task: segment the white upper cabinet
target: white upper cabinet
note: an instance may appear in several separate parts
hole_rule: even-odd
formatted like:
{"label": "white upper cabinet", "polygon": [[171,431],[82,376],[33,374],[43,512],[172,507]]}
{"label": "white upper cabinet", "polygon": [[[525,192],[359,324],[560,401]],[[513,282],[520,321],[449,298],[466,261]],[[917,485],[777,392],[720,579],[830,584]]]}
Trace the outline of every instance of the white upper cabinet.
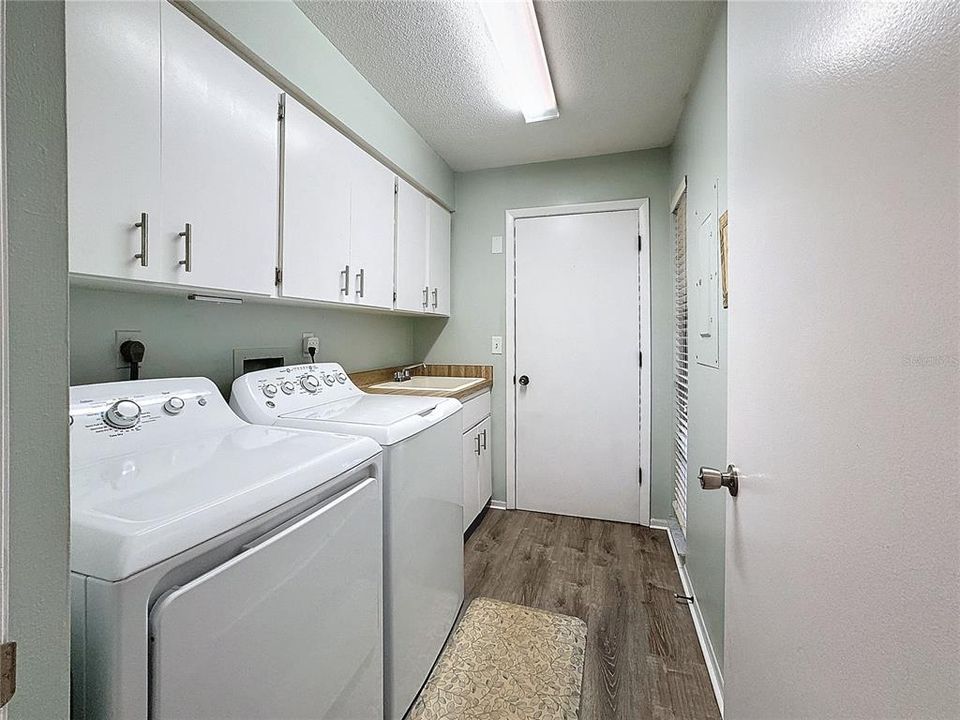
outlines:
{"label": "white upper cabinet", "polygon": [[285,99],[284,138],[284,172],[282,262],[283,274],[281,294],[286,297],[326,301],[348,301],[352,290],[349,263],[350,241],[350,141],[288,95]]}
{"label": "white upper cabinet", "polygon": [[178,248],[177,277],[181,284],[265,295],[273,294],[276,263],[278,215],[278,91],[273,84],[166,1],[161,4],[162,70],[162,147],[161,158],[162,216],[155,243]]}
{"label": "white upper cabinet", "polygon": [[428,199],[428,258],[429,312],[446,316],[450,315],[450,264],[451,218],[450,213],[433,201]]}
{"label": "white upper cabinet", "polygon": [[419,312],[427,312],[431,300],[427,269],[428,233],[428,198],[403,180],[398,178],[396,224],[396,300],[395,307],[400,310]]}
{"label": "white upper cabinet", "polygon": [[158,241],[160,215],[160,135],[161,131],[160,8],[158,3],[122,2],[67,3],[65,7],[67,72],[68,218],[71,272],[136,280],[173,281],[173,248]]}
{"label": "white upper cabinet", "polygon": [[391,308],[393,300],[394,244],[394,174],[290,96],[286,96],[283,129],[284,174],[283,193],[282,281],[280,293],[286,297],[387,308]]}
{"label": "white upper cabinet", "polygon": [[354,283],[351,289],[356,304],[386,308],[393,308],[394,276],[394,216],[395,178],[394,173],[355,145],[351,165],[351,269],[354,275]]}

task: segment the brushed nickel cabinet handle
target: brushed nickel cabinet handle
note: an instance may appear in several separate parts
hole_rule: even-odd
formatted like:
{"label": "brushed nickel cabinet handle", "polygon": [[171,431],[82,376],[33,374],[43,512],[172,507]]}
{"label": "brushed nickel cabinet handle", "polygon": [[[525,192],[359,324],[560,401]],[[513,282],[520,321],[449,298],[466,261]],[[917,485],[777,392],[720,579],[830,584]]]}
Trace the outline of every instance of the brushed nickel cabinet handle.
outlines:
{"label": "brushed nickel cabinet handle", "polygon": [[340,273],[343,284],[340,289],[342,295],[349,295],[350,266],[346,265],[344,269]]}
{"label": "brushed nickel cabinet handle", "polygon": [[149,218],[148,213],[143,212],[140,217],[140,221],[134,224],[134,227],[140,229],[140,252],[134,255],[134,259],[139,259],[141,267],[148,267],[149,255]]}
{"label": "brushed nickel cabinet handle", "polygon": [[359,273],[356,275],[357,285],[357,293],[360,298],[364,297],[365,279],[364,275],[365,275],[363,267],[361,268]]}
{"label": "brushed nickel cabinet handle", "polygon": [[426,309],[429,305],[428,299],[429,293],[429,286],[425,286],[423,290],[423,297],[422,306]]}
{"label": "brushed nickel cabinet handle", "polygon": [[479,434],[475,437],[476,443],[475,454],[479,456],[481,453],[481,443],[480,436]]}
{"label": "brushed nickel cabinet handle", "polygon": [[184,267],[185,272],[192,272],[192,223],[185,223],[185,230],[177,235],[185,239],[185,254],[184,259],[180,260],[178,264]]}
{"label": "brushed nickel cabinet handle", "polygon": [[487,432],[485,429],[481,431],[482,439],[482,447],[485,451],[487,448]]}
{"label": "brushed nickel cabinet handle", "polygon": [[432,305],[435,310],[438,306],[438,288],[434,288],[432,292],[433,296],[433,301]]}

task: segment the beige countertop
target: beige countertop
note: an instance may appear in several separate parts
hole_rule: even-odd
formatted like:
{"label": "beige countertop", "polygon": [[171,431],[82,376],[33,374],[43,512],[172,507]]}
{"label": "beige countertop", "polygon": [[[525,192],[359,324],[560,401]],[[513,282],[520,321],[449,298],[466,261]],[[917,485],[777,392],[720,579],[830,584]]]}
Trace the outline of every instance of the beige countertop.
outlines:
{"label": "beige countertop", "polygon": [[407,395],[437,397],[453,397],[463,402],[490,390],[493,384],[493,367],[488,365],[440,365],[428,364],[411,370],[411,375],[419,376],[469,378],[482,378],[483,382],[458,391],[447,391],[425,390],[421,388],[374,388],[370,386],[392,381],[394,374],[401,366],[350,373],[350,378],[360,389],[370,393],[379,394]]}

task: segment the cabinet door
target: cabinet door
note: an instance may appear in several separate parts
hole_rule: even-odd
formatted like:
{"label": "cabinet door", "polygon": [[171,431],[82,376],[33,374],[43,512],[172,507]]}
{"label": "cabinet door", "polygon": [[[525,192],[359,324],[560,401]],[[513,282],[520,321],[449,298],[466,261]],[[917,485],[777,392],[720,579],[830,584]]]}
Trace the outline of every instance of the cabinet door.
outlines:
{"label": "cabinet door", "polygon": [[[278,88],[169,3],[163,2],[161,12],[162,36],[162,150],[161,154],[162,224],[155,242],[178,248],[177,278],[182,284],[255,294],[272,295],[277,257],[278,197]],[[191,226],[190,244],[182,234],[187,224]]]}
{"label": "cabinet door", "polygon": [[463,507],[463,529],[466,530],[476,517],[480,509],[478,493],[478,475],[481,459],[480,439],[479,435],[480,427],[479,424],[463,434],[462,456],[463,460],[463,486],[464,490]]}
{"label": "cabinet door", "polygon": [[388,308],[393,308],[394,276],[394,255],[395,177],[392,172],[357,146],[351,145],[350,255],[351,259],[351,271],[354,275],[351,295],[354,302],[361,305]]}
{"label": "cabinet door", "polygon": [[[160,2],[72,2],[65,5],[65,24],[68,181],[69,266],[70,272],[127,279],[169,281],[173,279],[173,248],[159,241],[160,223]],[[142,214],[147,214],[147,227],[138,229]],[[146,248],[146,258],[135,258]]]}
{"label": "cabinet door", "polygon": [[427,273],[428,216],[426,197],[402,179],[398,179],[396,223],[396,309],[420,312],[427,312],[429,300]]}
{"label": "cabinet door", "polygon": [[282,255],[283,277],[281,294],[286,297],[330,301],[348,301],[347,284],[350,279],[349,260],[350,213],[350,171],[349,167],[351,144],[344,136],[288,95],[285,100],[284,139],[284,178]]}
{"label": "cabinet door", "polygon": [[487,417],[478,427],[480,439],[480,452],[477,478],[478,482],[477,489],[478,502],[477,507],[477,514],[483,509],[492,496],[492,451],[491,418]]}
{"label": "cabinet door", "polygon": [[428,200],[428,234],[429,252],[428,269],[430,292],[429,312],[449,317],[450,311],[450,262],[451,214],[432,200]]}

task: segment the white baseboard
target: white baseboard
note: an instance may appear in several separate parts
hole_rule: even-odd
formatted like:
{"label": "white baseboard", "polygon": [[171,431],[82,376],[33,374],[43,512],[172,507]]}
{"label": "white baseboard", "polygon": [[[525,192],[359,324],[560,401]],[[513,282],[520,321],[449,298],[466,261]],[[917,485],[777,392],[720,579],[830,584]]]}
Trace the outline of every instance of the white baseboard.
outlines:
{"label": "white baseboard", "polygon": [[489,502],[489,508],[497,510],[506,510],[506,502],[499,500],[491,499]]}
{"label": "white baseboard", "polygon": [[705,625],[698,601],[685,565],[681,560],[668,527],[660,521],[652,519],[650,527],[666,531],[674,557],[677,568],[685,594],[694,598],[693,602],[689,604],[690,611],[721,716],[724,712],[722,671],[718,662],[716,654]]}

